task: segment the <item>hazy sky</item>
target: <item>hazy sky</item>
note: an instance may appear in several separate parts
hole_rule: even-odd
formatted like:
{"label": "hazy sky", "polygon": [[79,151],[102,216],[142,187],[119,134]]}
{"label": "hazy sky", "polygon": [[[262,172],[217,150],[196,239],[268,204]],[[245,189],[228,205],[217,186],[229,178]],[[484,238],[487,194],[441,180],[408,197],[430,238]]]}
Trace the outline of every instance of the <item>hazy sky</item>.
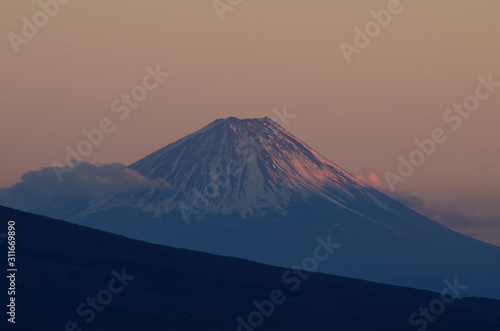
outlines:
{"label": "hazy sky", "polygon": [[[399,154],[406,158],[416,147],[414,140],[428,138],[434,129],[442,128],[448,137],[405,181],[396,185],[396,189],[444,205],[461,204],[500,219],[500,156],[499,152],[500,86],[454,131],[442,118],[446,110],[475,94],[479,75],[500,82],[499,56],[500,52],[500,1],[494,0],[401,0],[399,7],[395,1],[329,0],[244,0],[222,14],[222,21],[211,0],[145,1],[117,0],[74,0],[60,7],[35,34],[13,48],[12,35],[23,36],[24,17],[31,22],[35,19],[44,24],[39,2],[0,1],[1,42],[0,51],[0,153],[2,160],[0,187],[15,184],[24,172],[50,166],[54,161],[65,163],[66,145],[74,148],[84,137],[81,131],[97,128],[103,118],[110,118],[116,127],[84,160],[93,163],[130,163],[202,127],[215,119],[232,116],[247,118],[273,116],[273,107],[295,115],[286,128],[309,145],[353,174],[373,172],[383,178],[385,171],[397,172]],[[153,69],[157,66],[169,74],[123,121],[110,109],[113,101],[142,83],[148,66]],[[346,60],[340,46],[342,42],[355,45],[356,26],[362,29],[375,18],[370,14],[389,7],[398,12],[391,14],[391,21],[370,37],[370,43]],[[490,233],[500,233],[497,228],[476,235],[486,240]]]}

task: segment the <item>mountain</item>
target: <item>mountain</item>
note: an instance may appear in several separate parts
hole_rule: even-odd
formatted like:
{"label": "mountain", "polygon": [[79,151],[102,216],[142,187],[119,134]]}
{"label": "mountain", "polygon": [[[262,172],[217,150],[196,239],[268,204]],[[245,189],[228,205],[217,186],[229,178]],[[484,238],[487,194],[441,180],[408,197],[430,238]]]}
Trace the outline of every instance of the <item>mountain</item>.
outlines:
{"label": "mountain", "polygon": [[285,267],[298,264],[311,254],[318,238],[341,245],[335,251],[335,258],[309,267],[321,272],[398,285],[440,291],[444,279],[458,279],[467,286],[467,295],[500,298],[500,248],[473,239],[450,230],[410,209],[360,181],[318,153],[268,118],[242,120],[231,117],[226,119],[220,119],[132,164],[130,168],[151,179],[161,178],[170,184],[170,188],[154,188],[137,192],[124,192],[104,199],[78,201],[62,204],[55,202],[35,211],[48,216],[64,218],[76,223],[149,242],[229,256]]}
{"label": "mountain", "polygon": [[[289,270],[234,258],[217,256],[204,253],[150,244],[69,223],[11,209],[0,206],[0,225],[3,229],[9,221],[15,221],[16,241],[16,325],[8,323],[3,317],[1,330],[80,330],[71,327],[75,324],[83,330],[183,330],[241,330],[337,330],[342,331],[365,330],[417,330],[425,325],[420,315],[411,326],[408,318],[422,307],[433,310],[430,305],[441,298],[441,294],[310,272],[302,282],[285,283],[281,279]],[[500,329],[500,301],[475,298],[462,298],[447,304],[441,314],[430,316],[436,320],[426,323],[430,330],[452,330],[457,331],[476,330],[491,331]],[[264,304],[270,300],[272,291],[281,291],[280,303],[270,308]],[[252,327],[240,326],[249,321],[249,316],[258,316]],[[262,318],[255,301],[269,317]]]}
{"label": "mountain", "polygon": [[177,203],[185,201],[185,196],[192,196],[197,188],[203,195],[199,204],[203,206],[203,200],[211,200],[206,207],[192,209],[203,209],[196,215],[199,219],[208,214],[237,214],[242,218],[275,214],[287,214],[287,209],[294,200],[301,200],[314,196],[323,197],[346,209],[354,209],[367,202],[367,198],[373,201],[372,192],[360,181],[320,155],[268,118],[248,120],[240,120],[233,118],[216,120],[201,130],[161,149],[130,166],[148,178],[162,178],[177,189],[171,201],[165,201],[163,212],[168,213],[178,206]]}

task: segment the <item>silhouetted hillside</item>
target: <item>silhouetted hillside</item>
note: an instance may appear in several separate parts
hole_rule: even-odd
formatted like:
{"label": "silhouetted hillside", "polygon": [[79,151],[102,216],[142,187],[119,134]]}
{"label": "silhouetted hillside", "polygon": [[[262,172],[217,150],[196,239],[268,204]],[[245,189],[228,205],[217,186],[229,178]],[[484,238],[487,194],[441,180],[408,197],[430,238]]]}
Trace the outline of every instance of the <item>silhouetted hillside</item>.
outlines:
{"label": "silhouetted hillside", "polygon": [[[287,300],[275,307],[269,318],[264,317],[262,325],[254,330],[419,330],[409,325],[408,319],[411,314],[440,296],[435,293],[322,274],[311,274],[297,286],[296,292],[290,289],[298,283],[284,283],[282,279],[285,269],[237,259],[150,244],[64,222],[6,208],[0,207],[1,232],[5,232],[7,221],[16,221],[16,262],[18,269],[16,280],[16,324],[14,330],[64,330],[67,323],[73,321],[85,330],[237,330],[237,316],[247,320],[250,313],[257,310],[252,302],[269,300],[273,290],[280,289]],[[500,330],[500,301],[466,298],[446,305],[444,312],[429,324],[428,330]],[[79,317],[76,307],[97,294],[103,301],[110,300],[88,325],[83,320],[91,318],[90,307],[84,304]],[[111,270],[135,276],[134,279],[115,281]],[[109,299],[103,289],[122,289]],[[2,238],[2,255],[6,256],[6,245]],[[2,294],[8,285],[2,281]]]}

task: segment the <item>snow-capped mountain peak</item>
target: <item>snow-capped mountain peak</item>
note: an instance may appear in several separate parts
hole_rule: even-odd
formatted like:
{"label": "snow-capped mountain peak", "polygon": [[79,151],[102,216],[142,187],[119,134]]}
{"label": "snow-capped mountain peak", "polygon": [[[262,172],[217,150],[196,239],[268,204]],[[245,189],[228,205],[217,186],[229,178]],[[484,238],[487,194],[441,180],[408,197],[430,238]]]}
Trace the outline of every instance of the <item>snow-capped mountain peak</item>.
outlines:
{"label": "snow-capped mountain peak", "polygon": [[174,187],[175,192],[169,199],[159,202],[163,213],[167,213],[180,205],[185,206],[202,205],[196,201],[202,199],[206,205],[199,213],[237,213],[243,216],[265,214],[269,212],[283,213],[292,200],[299,197],[324,196],[336,203],[348,207],[355,194],[367,189],[366,185],[315,151],[271,119],[267,118],[241,120],[234,117],[216,120],[205,127],[151,154],[131,165],[131,168],[150,178],[162,178]]}

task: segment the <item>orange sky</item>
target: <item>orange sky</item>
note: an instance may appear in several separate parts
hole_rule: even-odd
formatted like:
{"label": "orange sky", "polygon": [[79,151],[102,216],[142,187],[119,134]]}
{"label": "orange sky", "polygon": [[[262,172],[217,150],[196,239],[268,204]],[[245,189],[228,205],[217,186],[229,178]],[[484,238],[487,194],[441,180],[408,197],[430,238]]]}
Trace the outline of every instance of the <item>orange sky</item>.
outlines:
{"label": "orange sky", "polygon": [[[439,190],[449,191],[459,188],[482,203],[483,210],[500,215],[500,204],[486,192],[500,192],[500,155],[498,151],[500,112],[500,89],[488,99],[455,131],[441,119],[445,110],[475,92],[478,76],[492,74],[500,82],[499,56],[500,52],[500,2],[496,0],[439,0],[400,1],[402,11],[348,63],[339,46],[341,42],[353,43],[355,26],[362,28],[373,19],[369,11],[386,9],[390,1],[332,0],[243,0],[220,20],[211,0],[103,1],[70,1],[59,9],[27,44],[20,44],[17,55],[7,37],[10,32],[21,34],[23,15],[30,20],[41,9],[38,2],[0,1],[1,40],[0,55],[0,153],[2,160],[0,187],[12,185],[27,171],[50,166],[53,161],[64,163],[66,145],[74,146],[84,138],[81,131],[96,128],[103,117],[118,119],[109,107],[114,100],[141,83],[147,66],[159,66],[170,74],[125,120],[115,122],[117,128],[84,160],[95,163],[121,162],[128,164],[200,128],[217,118],[235,116],[243,118],[273,116],[272,109],[286,106],[288,112],[297,115],[286,128],[315,149],[352,173],[369,170],[382,176],[385,171],[397,171],[399,155],[407,156],[415,147],[414,140],[428,138],[434,128],[444,127],[449,137],[398,189],[430,196]],[[476,198],[482,191],[489,202]]]}

